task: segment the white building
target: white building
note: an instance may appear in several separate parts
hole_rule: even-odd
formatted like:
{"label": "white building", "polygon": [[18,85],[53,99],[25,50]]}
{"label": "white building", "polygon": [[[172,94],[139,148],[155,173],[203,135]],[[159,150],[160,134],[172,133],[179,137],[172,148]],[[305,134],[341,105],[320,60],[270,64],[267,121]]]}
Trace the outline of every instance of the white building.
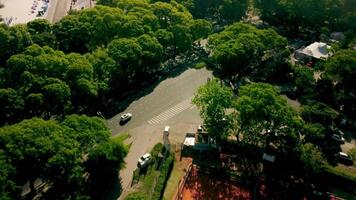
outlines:
{"label": "white building", "polygon": [[325,43],[319,42],[315,42],[306,47],[296,50],[295,55],[295,57],[299,60],[310,60],[317,59],[317,60],[321,59],[325,59],[331,56],[332,56],[331,47]]}

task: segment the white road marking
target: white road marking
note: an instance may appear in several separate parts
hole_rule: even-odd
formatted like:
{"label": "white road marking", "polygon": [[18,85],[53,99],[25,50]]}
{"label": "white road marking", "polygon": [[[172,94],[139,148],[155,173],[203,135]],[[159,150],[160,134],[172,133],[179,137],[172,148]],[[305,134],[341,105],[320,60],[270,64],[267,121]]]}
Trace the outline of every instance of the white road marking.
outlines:
{"label": "white road marking", "polygon": [[191,101],[192,97],[189,98],[172,107],[163,112],[149,120],[148,123],[151,124],[156,124],[167,120],[173,117],[187,109],[190,109],[194,107],[195,106],[191,104]]}

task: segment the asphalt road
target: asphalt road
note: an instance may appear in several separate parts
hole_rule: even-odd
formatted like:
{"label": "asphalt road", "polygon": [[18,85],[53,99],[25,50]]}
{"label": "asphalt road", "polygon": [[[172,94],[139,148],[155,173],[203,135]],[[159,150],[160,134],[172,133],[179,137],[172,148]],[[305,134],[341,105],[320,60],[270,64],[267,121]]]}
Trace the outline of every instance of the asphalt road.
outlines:
{"label": "asphalt road", "polygon": [[[151,93],[132,102],[123,112],[116,115],[112,118],[108,120],[108,127],[112,130],[112,134],[115,135],[145,124],[161,124],[172,119],[178,114],[182,113],[188,109],[192,109],[191,99],[199,86],[203,85],[212,74],[211,72],[205,69],[198,70],[194,69],[189,69],[176,77],[167,79],[158,84]],[[133,115],[131,120],[126,124],[122,126],[119,124],[121,114],[129,112]]]}
{"label": "asphalt road", "polygon": [[57,22],[62,18],[67,15],[68,10],[69,11],[71,0],[50,0],[50,6],[47,13],[46,18],[47,20],[53,23]]}
{"label": "asphalt road", "polygon": [[[196,107],[191,104],[191,99],[195,93],[198,87],[206,83],[208,78],[212,77],[212,72],[205,69],[195,70],[197,69],[189,69],[174,78],[169,78],[161,82],[154,88],[152,92],[134,101],[122,112],[107,121],[108,125],[112,132],[113,136],[128,132],[131,136],[128,142],[131,143],[130,151],[125,159],[126,164],[124,169],[120,171],[121,184],[123,188],[123,194],[130,188],[133,172],[136,168],[138,158],[142,155],[147,152],[158,142],[162,142],[163,130],[165,125],[171,126],[169,138],[172,143],[183,141],[184,137],[187,132],[194,132],[202,120]],[[133,116],[128,123],[123,126],[119,124],[121,114],[131,112]],[[121,198],[126,195],[121,195]]]}

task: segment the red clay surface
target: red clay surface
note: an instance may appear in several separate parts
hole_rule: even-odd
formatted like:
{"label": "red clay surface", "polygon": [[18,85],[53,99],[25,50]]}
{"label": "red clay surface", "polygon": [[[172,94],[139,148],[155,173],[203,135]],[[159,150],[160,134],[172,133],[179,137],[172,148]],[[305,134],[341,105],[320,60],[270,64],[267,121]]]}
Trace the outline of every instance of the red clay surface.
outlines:
{"label": "red clay surface", "polygon": [[215,177],[212,175],[204,173],[193,167],[187,180],[184,186],[182,194],[184,200],[247,200],[251,199],[251,193],[247,188],[242,186],[235,182],[230,181]]}

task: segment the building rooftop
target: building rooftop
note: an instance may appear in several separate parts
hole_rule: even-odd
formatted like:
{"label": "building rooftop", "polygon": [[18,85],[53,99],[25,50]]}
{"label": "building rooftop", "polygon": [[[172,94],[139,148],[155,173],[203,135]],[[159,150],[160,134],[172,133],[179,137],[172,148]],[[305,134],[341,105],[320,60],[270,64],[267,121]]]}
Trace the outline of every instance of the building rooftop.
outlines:
{"label": "building rooftop", "polygon": [[331,47],[325,43],[319,42],[315,42],[311,44],[303,49],[301,49],[297,50],[298,53],[303,54],[307,56],[310,56],[319,59],[323,58],[327,58],[333,54],[330,51],[330,49]]}

